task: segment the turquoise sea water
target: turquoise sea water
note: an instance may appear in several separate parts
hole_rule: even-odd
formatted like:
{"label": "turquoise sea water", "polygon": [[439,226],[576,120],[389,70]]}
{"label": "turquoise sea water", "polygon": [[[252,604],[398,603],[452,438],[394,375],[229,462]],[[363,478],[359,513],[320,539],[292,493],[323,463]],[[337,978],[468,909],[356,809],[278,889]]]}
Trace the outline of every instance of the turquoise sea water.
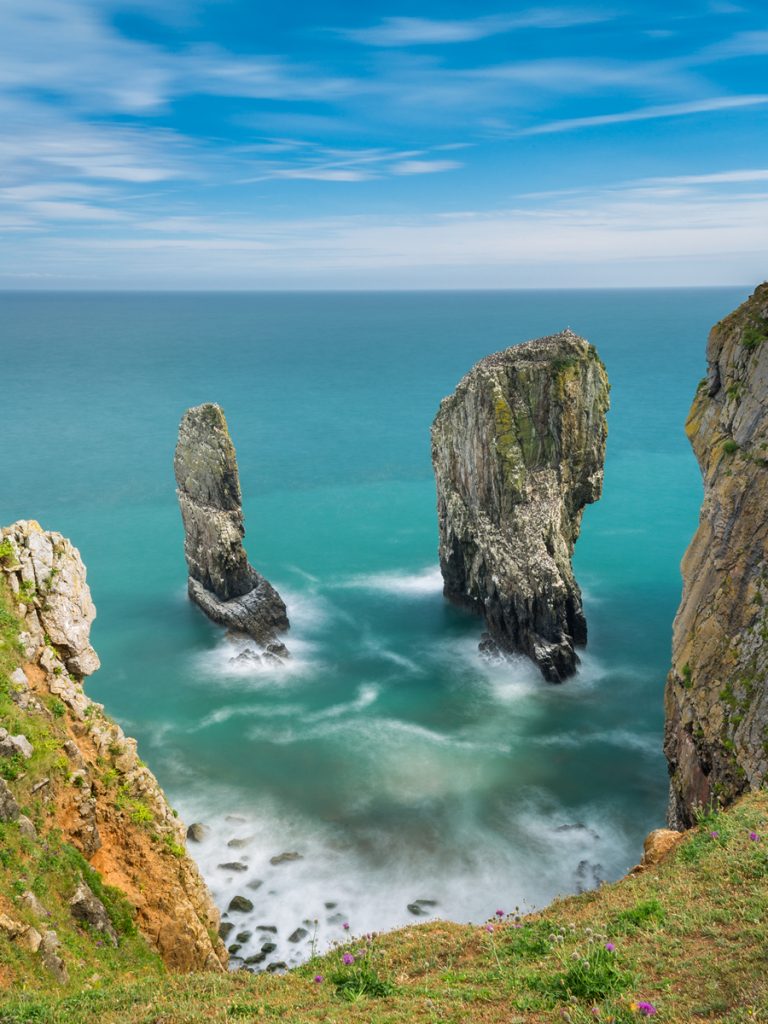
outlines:
{"label": "turquoise sea water", "polygon": [[[420,898],[437,900],[436,913],[459,920],[482,920],[496,909],[540,905],[558,894],[619,876],[638,859],[644,833],[663,823],[667,782],[661,748],[663,684],[669,658],[671,623],[680,594],[679,560],[696,524],[702,486],[682,426],[703,366],[708,327],[746,297],[747,289],[701,290],[501,293],[0,295],[3,412],[1,522],[30,517],[71,537],[83,554],[99,613],[92,636],[104,666],[86,687],[126,729],[186,820],[210,824],[210,838],[193,849],[222,908],[237,891],[251,896],[256,908],[237,922],[278,926],[276,959],[295,960],[306,954],[309,940],[286,942],[294,927],[317,917],[320,943],[340,937],[342,919],[358,932],[413,921],[406,904]],[[569,326],[597,345],[612,381],[612,404],[604,498],[587,510],[575,562],[584,593],[591,638],[578,676],[561,687],[548,686],[525,659],[489,668],[476,654],[481,622],[444,604],[436,560],[435,496],[429,456],[429,426],[440,400],[483,354]],[[237,649],[188,602],[172,462],[178,422],[185,407],[212,399],[225,408],[239,457],[250,559],[286,597],[293,628],[286,640],[294,656],[288,669],[238,668],[230,662]],[[304,859],[272,867],[268,858],[287,850]],[[248,866],[238,875],[216,865],[238,859]],[[254,937],[240,955],[253,953],[264,939]]]}

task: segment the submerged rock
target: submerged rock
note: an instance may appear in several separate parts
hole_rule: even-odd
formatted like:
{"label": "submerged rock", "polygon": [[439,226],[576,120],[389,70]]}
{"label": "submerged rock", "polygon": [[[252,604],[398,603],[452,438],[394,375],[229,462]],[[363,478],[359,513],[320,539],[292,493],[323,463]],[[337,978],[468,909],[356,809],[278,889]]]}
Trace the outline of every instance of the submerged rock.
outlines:
{"label": "submerged rock", "polygon": [[461,381],[453,394],[443,400],[432,427],[432,458],[437,484],[440,561],[446,597],[485,615],[489,636],[482,645],[491,656],[497,650],[525,653],[537,663],[546,678],[557,683],[574,672],[579,660],[573,647],[586,644],[587,632],[580,591],[573,574],[571,560],[585,505],[599,499],[602,488],[609,399],[608,377],[593,345],[569,331],[520,344],[484,358]]}
{"label": "submerged rock", "polygon": [[208,827],[201,823],[197,822],[191,824],[188,828],[186,834],[188,840],[199,843],[205,839],[208,833]]}
{"label": "submerged rock", "polygon": [[270,858],[270,864],[276,866],[285,863],[289,863],[303,859],[303,856],[299,853],[294,851],[292,852],[284,852]]}
{"label": "submerged rock", "polygon": [[224,414],[218,405],[209,403],[187,410],[181,421],[174,462],[177,490],[185,534],[185,554],[189,572],[188,587],[190,596],[213,621],[227,626],[235,632],[249,635],[265,648],[273,644],[284,651],[277,634],[289,628],[285,604],[271,584],[249,564],[243,544],[244,529],[239,478],[235,450],[229,435]]}
{"label": "submerged rock", "polygon": [[693,825],[697,806],[705,807],[713,802],[728,803],[745,791],[762,787],[768,776],[768,516],[768,283],[762,284],[746,302],[712,329],[707,348],[708,376],[700,382],[685,427],[704,478],[704,495],[698,529],[682,561],[683,598],[674,623],[672,664],[665,695],[665,749],[671,777],[669,823],[676,828]]}
{"label": "submerged rock", "polygon": [[241,895],[236,895],[231,900],[228,907],[228,911],[246,913],[251,912],[254,908],[252,901]]}

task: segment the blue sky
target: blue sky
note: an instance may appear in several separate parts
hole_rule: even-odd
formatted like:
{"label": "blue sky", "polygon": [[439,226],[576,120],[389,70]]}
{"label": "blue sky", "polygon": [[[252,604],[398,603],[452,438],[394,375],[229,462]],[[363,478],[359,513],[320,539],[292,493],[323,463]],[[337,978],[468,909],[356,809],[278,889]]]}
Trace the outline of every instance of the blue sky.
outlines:
{"label": "blue sky", "polygon": [[768,277],[768,7],[764,0],[519,3],[309,3],[303,0],[276,5],[233,0],[0,0],[0,288],[471,288],[748,284]]}

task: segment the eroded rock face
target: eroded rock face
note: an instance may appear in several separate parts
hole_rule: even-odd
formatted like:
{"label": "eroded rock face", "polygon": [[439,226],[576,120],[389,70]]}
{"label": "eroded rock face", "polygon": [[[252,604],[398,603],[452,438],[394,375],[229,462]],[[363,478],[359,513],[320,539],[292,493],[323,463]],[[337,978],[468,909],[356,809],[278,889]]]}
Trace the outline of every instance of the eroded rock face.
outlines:
{"label": "eroded rock face", "polygon": [[[38,716],[49,727],[55,722],[68,770],[36,779],[28,765],[22,782],[43,806],[40,839],[54,827],[87,858],[107,883],[121,889],[136,909],[136,925],[169,967],[178,970],[223,970],[227,960],[223,944],[215,937],[221,919],[193,861],[184,852],[185,832],[154,776],[137,756],[136,745],[83,691],[83,677],[100,664],[88,638],[95,612],[79,552],[60,534],[45,532],[35,521],[21,521],[0,530],[0,570],[14,598],[24,629],[20,635],[24,662],[10,674],[10,697],[27,716]],[[19,814],[19,803],[10,785],[0,778],[0,820],[26,822],[28,839],[37,839],[35,825]],[[66,967],[58,953],[55,932],[42,935],[39,953],[57,977],[66,978]],[[98,911],[84,888],[73,897],[72,913],[85,915]],[[53,696],[62,710],[54,717],[48,707]]]}
{"label": "eroded rock face", "polygon": [[727,803],[746,790],[763,785],[768,769],[768,528],[768,284],[762,284],[748,301],[712,329],[707,348],[708,372],[698,389],[685,427],[705,480],[699,527],[682,561],[683,596],[673,629],[673,661],[665,696],[665,749],[671,776],[669,823],[678,828],[693,824],[695,808],[712,802]]}
{"label": "eroded rock face", "polygon": [[505,651],[525,653],[537,663],[546,678],[557,683],[574,672],[579,660],[573,647],[586,643],[587,632],[580,591],[573,574],[571,560],[585,504],[598,500],[602,488],[609,387],[606,372],[593,346],[569,330],[560,334],[517,345],[484,358],[460,382],[453,395],[443,400],[432,427],[432,458],[437,484],[440,561],[446,597],[484,614],[493,643]]}
{"label": "eroded rock face", "polygon": [[261,646],[274,645],[286,653],[277,635],[289,627],[285,605],[276,590],[248,562],[243,544],[244,526],[236,456],[223,412],[218,405],[208,403],[186,411],[181,422],[174,463],[178,496],[185,533],[185,554],[189,571],[189,595],[212,620],[253,637]]}

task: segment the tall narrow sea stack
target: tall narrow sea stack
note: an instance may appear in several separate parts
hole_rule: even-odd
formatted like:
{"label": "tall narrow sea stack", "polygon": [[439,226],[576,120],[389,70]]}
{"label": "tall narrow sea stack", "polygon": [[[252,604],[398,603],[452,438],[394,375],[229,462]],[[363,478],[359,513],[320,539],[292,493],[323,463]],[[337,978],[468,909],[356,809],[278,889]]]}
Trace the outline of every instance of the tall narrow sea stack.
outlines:
{"label": "tall narrow sea stack", "polygon": [[674,626],[672,669],[668,678],[665,703],[665,749],[671,776],[669,820],[674,827],[692,825],[697,806],[729,802],[745,790],[761,788],[768,776],[768,283],[761,285],[743,305],[712,329],[707,348],[708,374],[698,387],[685,428],[705,480],[699,527],[682,561],[683,595]]}
{"label": "tall narrow sea stack", "polygon": [[277,634],[289,628],[285,604],[271,584],[249,564],[243,544],[244,528],[236,454],[222,409],[217,404],[207,403],[187,410],[182,418],[174,462],[178,496],[185,532],[185,555],[189,571],[189,595],[213,621],[230,627],[235,632],[249,635],[271,653],[287,653]]}
{"label": "tall narrow sea stack", "polygon": [[501,649],[531,656],[547,679],[558,683],[574,672],[579,661],[573,646],[586,644],[587,632],[580,591],[570,564],[585,505],[600,498],[607,431],[606,414],[610,400],[606,371],[593,346],[567,329],[562,333],[517,345],[484,358],[460,382],[453,395],[443,400],[432,427],[432,457],[437,483],[440,561],[446,597],[484,614],[492,641]]}

